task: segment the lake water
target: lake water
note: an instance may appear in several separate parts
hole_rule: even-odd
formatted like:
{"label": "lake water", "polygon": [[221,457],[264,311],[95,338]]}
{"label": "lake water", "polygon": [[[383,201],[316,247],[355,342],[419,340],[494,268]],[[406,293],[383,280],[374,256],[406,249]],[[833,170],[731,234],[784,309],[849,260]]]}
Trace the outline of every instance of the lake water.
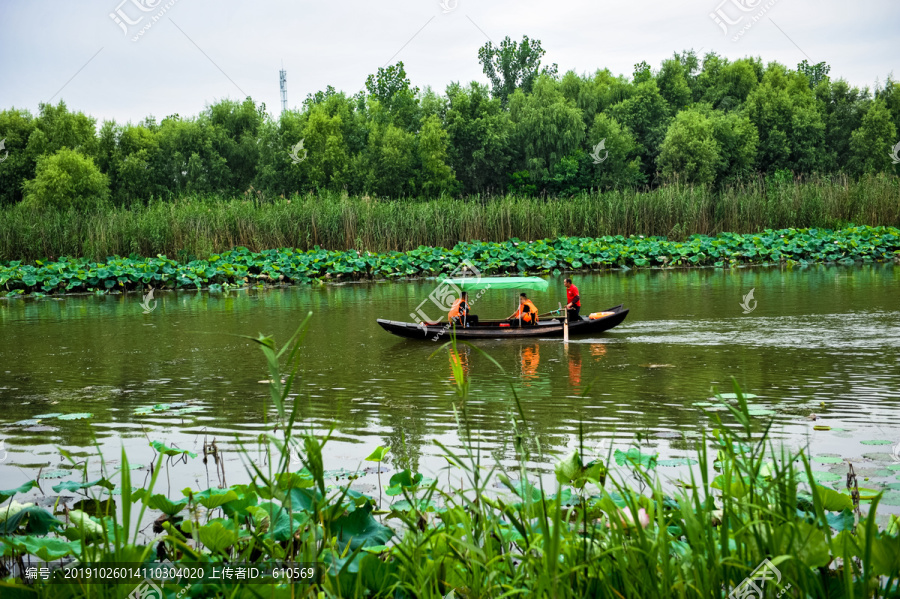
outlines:
{"label": "lake water", "polygon": [[[99,470],[95,442],[114,467],[124,445],[131,461],[149,465],[153,455],[148,439],[201,453],[205,439],[225,451],[227,484],[247,480],[237,446],[240,441],[255,457],[257,436],[274,428],[266,380],[270,378],[259,346],[241,336],[268,333],[282,344],[310,311],[314,314],[301,350],[299,381],[294,389],[304,427],[333,434],[326,451],[326,467],[356,469],[376,446],[389,444],[393,458],[386,468],[410,467],[435,474],[445,464],[436,440],[454,449],[461,446],[450,355],[435,342],[403,340],[380,329],[376,317],[404,320],[435,287],[435,280],[232,291],[228,293],[157,292],[157,308],[145,315],[139,294],[0,300],[0,488],[10,488],[49,471],[70,469],[59,448],[88,461],[88,472]],[[715,389],[730,393],[732,376],[752,398],[755,419],[774,419],[773,436],[792,447],[808,445],[812,456],[832,455],[848,458],[878,483],[896,482],[900,428],[900,267],[889,265],[780,268],[617,271],[576,276],[586,313],[623,303],[632,311],[621,326],[591,338],[478,342],[477,349],[462,347],[459,355],[471,386],[467,412],[476,440],[495,463],[514,463],[513,394],[519,397],[535,449],[532,468],[549,473],[555,457],[577,446],[580,426],[588,445],[626,449],[635,442],[667,459],[692,455],[693,437],[712,422],[713,413],[703,409]],[[214,472],[198,458],[171,470],[172,487],[214,484]],[[474,308],[481,317],[505,317],[515,309],[515,291],[488,292]],[[566,300],[561,278],[552,278],[549,292],[532,294],[542,312]],[[753,288],[756,308],[746,314],[741,299]],[[816,464],[816,468],[840,473],[846,465]],[[64,480],[79,480],[79,472],[54,472]],[[67,421],[53,414],[91,414]],[[176,404],[168,409],[146,413],[157,404]],[[678,468],[661,469],[661,474],[674,476]],[[374,483],[358,480],[363,491]]]}

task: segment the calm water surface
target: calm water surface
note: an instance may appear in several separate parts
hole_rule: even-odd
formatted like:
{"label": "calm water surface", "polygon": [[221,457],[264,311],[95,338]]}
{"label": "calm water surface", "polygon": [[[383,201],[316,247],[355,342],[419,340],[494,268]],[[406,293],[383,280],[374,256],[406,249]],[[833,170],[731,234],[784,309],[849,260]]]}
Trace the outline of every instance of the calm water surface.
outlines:
{"label": "calm water surface", "polygon": [[[133,462],[151,463],[150,439],[197,452],[213,438],[226,453],[228,485],[246,479],[236,443],[255,448],[258,435],[273,429],[264,361],[257,345],[240,336],[265,333],[285,342],[310,310],[314,315],[302,349],[299,384],[295,389],[304,426],[334,433],[326,454],[327,467],[354,469],[378,444],[392,447],[393,467],[410,467],[434,473],[445,464],[434,441],[461,447],[450,356],[435,343],[404,340],[382,331],[374,321],[379,317],[403,320],[432,291],[435,280],[298,287],[262,291],[157,293],[158,308],[144,315],[138,295],[0,300],[0,488],[10,488],[33,478],[39,469],[69,468],[60,447],[84,458],[95,455],[94,439],[114,465],[123,444]],[[580,425],[591,444],[625,448],[638,440],[664,458],[692,455],[691,435],[711,424],[711,414],[693,404],[708,400],[714,387],[731,392],[731,376],[750,394],[762,419],[775,418],[774,436],[795,448],[809,443],[812,455],[835,454],[883,469],[900,435],[900,266],[872,266],[618,272],[577,276],[586,313],[623,303],[632,310],[624,324],[595,338],[578,338],[566,346],[558,339],[478,343],[501,367],[471,348],[461,349],[461,360],[471,383],[469,418],[484,451],[503,464],[513,463],[512,396],[519,396],[529,425],[545,454],[535,456],[533,468],[549,471],[554,457],[576,446]],[[516,293],[498,290],[481,298],[474,311],[482,317],[505,317],[514,310]],[[211,476],[199,458],[172,472],[175,490],[198,479],[202,487]],[[565,300],[561,278],[552,278],[550,292],[533,294],[542,312]],[[746,315],[740,301],[752,288],[758,305]],[[161,403],[180,404],[169,410],[142,414],[142,410]],[[55,414],[91,413],[90,419],[60,420]],[[179,415],[173,411],[187,406],[197,410]],[[814,431],[813,425],[832,426],[830,431]],[[100,467],[92,457],[89,472]]]}

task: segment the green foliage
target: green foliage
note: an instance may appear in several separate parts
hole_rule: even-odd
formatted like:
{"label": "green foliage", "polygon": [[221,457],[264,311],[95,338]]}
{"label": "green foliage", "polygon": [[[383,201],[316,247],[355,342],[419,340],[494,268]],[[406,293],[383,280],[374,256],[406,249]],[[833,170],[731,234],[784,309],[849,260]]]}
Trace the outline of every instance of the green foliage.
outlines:
{"label": "green foliage", "polygon": [[[173,206],[198,195],[236,199],[258,207],[300,194],[329,192],[396,199],[435,198],[460,194],[488,196],[500,193],[567,197],[594,190],[654,189],[673,178],[724,187],[787,171],[803,177],[897,172],[880,152],[865,153],[869,143],[883,144],[890,132],[888,121],[900,131],[900,85],[890,77],[872,93],[830,78],[828,64],[802,62],[795,69],[749,57],[731,61],[710,51],[701,59],[691,49],[661,62],[657,70],[644,60],[635,64],[633,73],[616,75],[605,69],[582,75],[569,71],[559,80],[556,65],[542,66],[542,44],[525,36],[518,43],[507,37],[497,47],[489,41],[477,54],[491,85],[450,83],[442,93],[413,86],[401,61],[366,77],[365,90],[350,96],[329,86],[308,96],[301,108],[273,115],[251,99],[217,101],[195,116],[170,115],[159,122],[151,116],[136,124],[103,123],[60,104],[41,104],[38,115],[12,108],[0,111],[0,160],[0,207],[22,204],[26,194],[32,207],[53,205],[91,211],[109,199],[114,207],[139,208],[163,202]],[[665,158],[660,155],[674,118],[684,113],[708,118],[720,151],[713,167],[710,136],[695,143],[700,154],[691,160],[688,140],[671,139]],[[591,149],[608,136],[609,159],[598,165],[590,158]],[[673,132],[685,132],[697,117],[684,115]],[[60,160],[60,152],[72,152],[92,162],[98,173],[86,161]],[[303,141],[302,160],[292,159],[290,152]],[[211,235],[227,240],[232,232],[216,229]],[[247,235],[254,238],[269,229],[262,227]],[[45,244],[56,237],[52,234],[39,236]],[[156,225],[155,236],[166,232]]]}
{"label": "green foliage", "polygon": [[[104,263],[67,259],[24,265],[16,261],[0,267],[0,283],[5,289],[43,292],[103,289],[143,290],[147,285],[156,288],[199,288],[211,285],[245,286],[249,284],[266,285],[271,283],[294,284],[343,279],[390,279],[413,276],[435,276],[449,272],[468,259],[484,274],[550,273],[555,270],[605,269],[618,266],[718,266],[745,264],[875,261],[891,261],[900,247],[900,232],[897,228],[860,226],[838,230],[818,229],[771,229],[755,234],[722,233],[713,237],[694,235],[684,242],[644,236],[563,237],[525,242],[462,242],[449,249],[423,246],[411,251],[376,254],[315,248],[306,252],[289,248],[251,252],[246,247],[185,263],[165,258],[112,258]],[[158,452],[169,457],[197,456],[193,453],[154,441],[150,445]]]}
{"label": "green foliage", "polygon": [[772,65],[765,73],[761,83],[748,95],[745,108],[746,114],[759,132],[760,139],[757,160],[757,169],[768,172],[784,169],[808,173],[820,171],[825,163],[825,126],[814,95],[808,84],[805,76],[794,71],[789,71],[779,65]]}
{"label": "green foliage", "polygon": [[900,142],[897,135],[897,130],[892,121],[890,113],[882,100],[876,100],[871,105],[862,120],[860,127],[852,133],[850,144],[851,159],[849,165],[850,169],[858,173],[866,173],[889,172],[892,167],[893,161],[891,155],[894,145]]}
{"label": "green foliage", "polygon": [[670,180],[693,184],[709,184],[715,180],[717,167],[721,159],[719,144],[714,136],[710,120],[698,111],[681,111],[675,118],[669,128],[661,147],[659,162],[663,176]]}
{"label": "green foliage", "polygon": [[492,84],[492,94],[505,105],[514,91],[519,90],[529,94],[538,77],[545,74],[551,77],[556,77],[558,67],[554,64],[548,67],[541,68],[541,60],[545,53],[539,40],[532,40],[524,35],[521,43],[513,41],[507,35],[497,48],[490,40],[478,50],[478,58],[484,73]]}
{"label": "green foliage", "polygon": [[42,156],[37,162],[35,178],[24,182],[25,199],[23,204],[36,209],[52,208],[63,210],[71,208],[81,211],[96,210],[103,207],[109,196],[109,186],[108,177],[99,170],[92,159],[74,150],[63,148],[53,154]]}

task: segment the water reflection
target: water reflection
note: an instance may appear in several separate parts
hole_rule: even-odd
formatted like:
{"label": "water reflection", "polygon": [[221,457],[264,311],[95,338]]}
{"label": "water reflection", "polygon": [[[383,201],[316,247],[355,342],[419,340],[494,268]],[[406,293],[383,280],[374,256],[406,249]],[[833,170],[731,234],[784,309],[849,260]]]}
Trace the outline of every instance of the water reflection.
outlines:
{"label": "water reflection", "polygon": [[[295,393],[305,429],[334,432],[328,458],[334,467],[356,465],[378,445],[390,445],[397,465],[442,464],[435,440],[456,448],[460,443],[454,411],[456,373],[471,385],[470,415],[486,449],[511,459],[510,388],[514,388],[545,453],[536,465],[543,468],[570,444],[580,422],[594,436],[628,443],[638,431],[648,431],[651,439],[671,431],[696,431],[710,424],[710,417],[694,404],[708,400],[713,386],[729,392],[731,376],[757,397],[758,410],[775,412],[775,434],[797,444],[809,441],[817,451],[841,454],[870,452],[857,439],[900,440],[900,379],[895,375],[900,358],[900,268],[890,265],[839,267],[617,272],[578,277],[586,314],[623,302],[633,311],[623,325],[594,338],[575,338],[566,346],[556,339],[482,341],[476,346],[500,364],[502,371],[482,353],[462,344],[449,357],[436,353],[437,343],[397,339],[374,323],[378,317],[402,319],[434,289],[434,281],[333,285],[213,294],[182,291],[157,293],[158,309],[146,316],[140,307],[140,294],[0,301],[0,438],[10,456],[0,463],[0,478],[14,487],[36,468],[61,461],[57,446],[87,457],[94,439],[109,453],[118,455],[121,443],[143,464],[151,458],[146,436],[200,453],[205,435],[233,454],[238,439],[249,444],[272,426],[268,389],[257,381],[270,378],[258,349],[240,335],[270,334],[282,344],[310,310],[315,315],[300,351],[300,373]],[[489,293],[478,301],[484,314],[509,314],[508,298]],[[564,298],[559,280],[535,303],[549,306]],[[759,307],[745,316],[740,299],[753,287]],[[815,431],[806,417],[813,410],[832,431]],[[663,453],[683,450],[675,441],[659,441],[655,448]],[[53,414],[89,413],[90,417],[63,421]],[[146,411],[160,404],[183,406]]]}
{"label": "water reflection", "polygon": [[521,373],[525,386],[531,386],[530,381],[538,379],[538,368],[540,364],[540,350],[538,344],[531,344],[522,347],[520,351]]}
{"label": "water reflection", "polygon": [[569,379],[570,384],[574,389],[576,393],[580,392],[582,369],[582,355],[581,357],[582,348],[582,344],[566,344],[565,350],[567,355]]}

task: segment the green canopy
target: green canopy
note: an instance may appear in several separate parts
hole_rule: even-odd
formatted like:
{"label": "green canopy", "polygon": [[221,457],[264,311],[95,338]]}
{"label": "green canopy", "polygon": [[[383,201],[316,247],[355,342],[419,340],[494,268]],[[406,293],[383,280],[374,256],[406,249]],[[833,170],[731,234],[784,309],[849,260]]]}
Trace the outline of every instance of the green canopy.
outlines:
{"label": "green canopy", "polygon": [[537,277],[468,277],[464,278],[447,278],[444,283],[456,286],[461,290],[494,289],[526,289],[542,291],[546,291],[550,285],[547,280]]}

